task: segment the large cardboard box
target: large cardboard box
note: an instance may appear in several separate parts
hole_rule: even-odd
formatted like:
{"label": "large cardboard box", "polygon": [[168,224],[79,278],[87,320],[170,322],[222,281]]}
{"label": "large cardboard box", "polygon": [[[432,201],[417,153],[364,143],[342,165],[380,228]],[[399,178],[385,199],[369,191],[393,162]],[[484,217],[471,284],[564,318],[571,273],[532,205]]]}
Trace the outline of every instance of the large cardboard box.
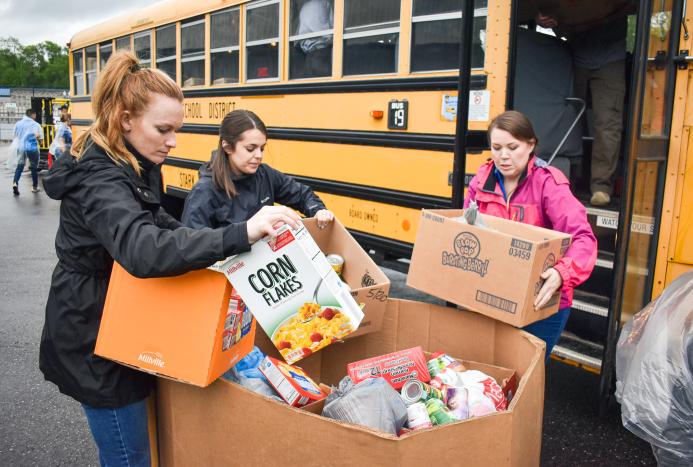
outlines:
{"label": "large cardboard box", "polygon": [[329,465],[405,466],[438,465],[496,466],[535,466],[539,464],[542,428],[544,384],[544,342],[525,332],[475,313],[416,302],[389,299],[381,330],[331,346],[302,361],[302,366],[315,380],[335,385],[345,375],[347,363],[420,345],[427,350],[442,350],[456,357],[515,370],[520,383],[507,411],[416,432],[400,437],[319,416],[319,408],[313,404],[303,409],[296,409],[253,393],[223,379],[204,389],[159,379],[158,392],[159,452],[162,466],[219,466],[232,465],[255,466],[282,465],[322,466]]}
{"label": "large cardboard box", "polygon": [[390,288],[390,281],[387,277],[341,223],[336,219],[323,229],[318,228],[316,219],[310,218],[302,221],[322,251],[326,254],[338,254],[345,259],[342,275],[343,280],[350,286],[352,295],[358,304],[364,304],[363,311],[365,316],[357,330],[353,333],[347,336],[347,339],[377,331],[381,328],[387,300]]}
{"label": "large cardboard box", "polygon": [[201,386],[207,386],[252,350],[256,325],[254,320],[248,333],[236,344],[230,347],[223,337],[229,325],[227,318],[232,287],[223,275],[209,270],[200,270],[173,277],[142,279],[132,276],[119,265],[114,263],[95,350],[98,355],[147,372]]}
{"label": "large cardboard box", "polygon": [[571,235],[490,216],[483,216],[483,221],[491,228],[487,229],[465,224],[453,218],[463,215],[464,210],[423,210],[418,229],[407,280],[407,285],[463,307],[520,328],[558,312],[560,297],[559,290],[542,309],[535,309],[533,304],[543,282],[540,275],[560,259],[570,245]]}

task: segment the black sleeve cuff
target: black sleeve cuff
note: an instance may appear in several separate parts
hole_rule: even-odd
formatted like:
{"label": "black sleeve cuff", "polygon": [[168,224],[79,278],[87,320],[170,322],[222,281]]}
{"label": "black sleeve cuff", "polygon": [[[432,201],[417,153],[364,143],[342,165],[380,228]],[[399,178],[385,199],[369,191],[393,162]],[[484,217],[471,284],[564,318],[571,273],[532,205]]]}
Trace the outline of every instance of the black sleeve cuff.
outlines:
{"label": "black sleeve cuff", "polygon": [[248,251],[250,250],[250,245],[248,239],[246,222],[242,222],[229,225],[223,228],[222,235],[222,242],[223,252],[226,257],[236,254]]}

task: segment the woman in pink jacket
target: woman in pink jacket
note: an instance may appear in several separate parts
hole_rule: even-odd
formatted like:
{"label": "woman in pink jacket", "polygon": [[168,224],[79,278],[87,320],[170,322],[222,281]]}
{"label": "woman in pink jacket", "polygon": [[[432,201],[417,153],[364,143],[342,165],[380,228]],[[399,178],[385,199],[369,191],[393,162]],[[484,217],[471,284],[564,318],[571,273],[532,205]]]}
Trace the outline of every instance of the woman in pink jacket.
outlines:
{"label": "woman in pink jacket", "polygon": [[523,328],[545,341],[547,359],[565,326],[569,315],[574,288],[585,281],[591,274],[597,258],[597,241],[587,220],[585,207],[572,194],[568,180],[560,171],[535,156],[534,151],[537,144],[537,138],[530,121],[521,112],[507,111],[494,118],[489,125],[488,134],[493,159],[481,166],[470,183],[464,205],[466,209],[471,201],[476,201],[482,213],[571,234],[572,242],[564,257],[542,274],[544,283],[538,294],[534,304],[537,309],[543,307],[557,290],[561,288],[561,299],[558,313]]}

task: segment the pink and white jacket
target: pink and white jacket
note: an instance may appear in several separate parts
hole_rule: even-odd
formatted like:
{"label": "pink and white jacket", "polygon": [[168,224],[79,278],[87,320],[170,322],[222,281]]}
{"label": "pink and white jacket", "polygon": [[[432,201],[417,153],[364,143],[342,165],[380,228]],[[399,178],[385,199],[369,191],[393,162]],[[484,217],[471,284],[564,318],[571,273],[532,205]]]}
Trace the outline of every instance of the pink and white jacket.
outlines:
{"label": "pink and white jacket", "polygon": [[597,256],[597,241],[587,220],[585,207],[572,194],[568,180],[558,169],[546,165],[544,161],[533,156],[529,160],[525,173],[521,177],[517,187],[506,202],[494,172],[494,163],[490,161],[481,166],[476,175],[470,182],[464,204],[465,209],[469,206],[470,201],[475,200],[481,213],[547,228],[572,235],[572,242],[564,257],[553,266],[559,273],[563,281],[560,305],[561,310],[572,305],[573,289],[588,279],[595,265]]}

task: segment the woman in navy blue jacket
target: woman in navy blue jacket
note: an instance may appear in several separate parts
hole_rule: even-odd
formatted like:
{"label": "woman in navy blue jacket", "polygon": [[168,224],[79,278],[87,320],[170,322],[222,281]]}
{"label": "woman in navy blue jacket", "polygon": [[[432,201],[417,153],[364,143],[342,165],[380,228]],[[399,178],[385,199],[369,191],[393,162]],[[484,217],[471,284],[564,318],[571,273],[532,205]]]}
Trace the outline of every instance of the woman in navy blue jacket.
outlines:
{"label": "woman in navy blue jacket", "polygon": [[319,227],[323,227],[334,218],[333,214],[327,209],[321,199],[313,193],[311,189],[288,176],[262,163],[263,153],[267,140],[267,131],[264,124],[257,115],[248,110],[235,110],[226,115],[221,124],[219,146],[210,162],[202,166],[199,179],[186,200],[182,221],[184,225],[195,228],[211,227],[216,228],[247,220],[264,206],[271,206],[277,203],[296,209],[308,217],[317,217]]}

